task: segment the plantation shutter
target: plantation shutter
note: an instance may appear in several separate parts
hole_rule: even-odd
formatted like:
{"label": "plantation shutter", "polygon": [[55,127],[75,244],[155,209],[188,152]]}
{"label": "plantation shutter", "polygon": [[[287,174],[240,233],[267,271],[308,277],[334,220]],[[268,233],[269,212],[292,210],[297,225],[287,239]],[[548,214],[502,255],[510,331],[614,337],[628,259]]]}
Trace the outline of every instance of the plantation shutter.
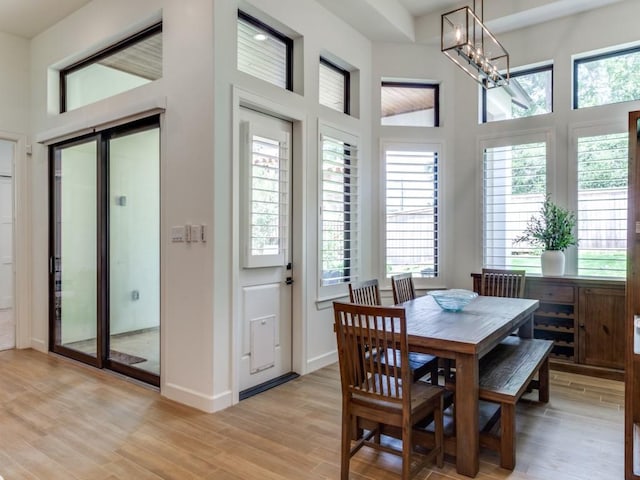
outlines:
{"label": "plantation shutter", "polygon": [[398,149],[387,149],[385,153],[386,175],[386,276],[390,277],[397,274],[410,272],[426,277],[437,277],[438,270],[438,153],[434,151],[425,151],[424,147],[417,150],[402,149],[401,145]]}
{"label": "plantation shutter", "polygon": [[335,131],[333,135],[321,134],[322,165],[321,188],[321,286],[333,285],[351,282],[358,278],[358,167],[357,163],[358,151],[355,142],[337,136]]}
{"label": "plantation shutter", "polygon": [[484,219],[483,246],[483,265],[487,268],[525,268],[529,273],[541,271],[538,251],[526,243],[516,245],[514,241],[523,231],[532,215],[538,213],[546,197],[546,142],[537,142],[506,145],[483,149],[483,215]]}
{"label": "plantation shutter", "polygon": [[579,137],[577,147],[578,201],[577,215],[578,219],[578,275],[626,277],[627,198],[628,194],[628,133],[613,134]]}

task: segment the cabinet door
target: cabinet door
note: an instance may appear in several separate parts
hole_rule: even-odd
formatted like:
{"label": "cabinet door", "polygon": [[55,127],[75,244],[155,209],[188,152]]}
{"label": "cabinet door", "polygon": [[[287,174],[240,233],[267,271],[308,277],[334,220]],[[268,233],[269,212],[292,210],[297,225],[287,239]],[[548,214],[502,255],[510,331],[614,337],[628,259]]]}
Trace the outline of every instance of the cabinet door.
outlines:
{"label": "cabinet door", "polygon": [[624,331],[625,307],[625,292],[623,288],[580,288],[579,299],[579,321],[580,363],[596,366],[624,369],[625,338]]}

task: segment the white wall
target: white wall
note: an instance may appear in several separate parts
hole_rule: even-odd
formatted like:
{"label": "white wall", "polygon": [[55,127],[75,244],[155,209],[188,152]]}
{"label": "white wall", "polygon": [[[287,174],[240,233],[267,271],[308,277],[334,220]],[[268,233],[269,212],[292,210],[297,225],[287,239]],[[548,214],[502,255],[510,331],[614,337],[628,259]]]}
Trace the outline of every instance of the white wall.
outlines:
{"label": "white wall", "polygon": [[11,132],[26,134],[28,130],[29,102],[29,41],[20,37],[0,32],[0,67],[3,72],[0,76],[0,111],[0,131]]}
{"label": "white wall", "polygon": [[[554,113],[535,117],[478,125],[478,85],[440,52],[439,45],[374,45],[374,105],[379,105],[379,75],[441,81],[442,127],[437,129],[404,130],[400,131],[381,129],[377,132],[382,138],[393,137],[435,138],[444,140],[446,154],[442,159],[442,179],[446,188],[444,201],[441,205],[444,225],[441,247],[444,275],[442,281],[447,287],[472,288],[470,273],[482,267],[482,204],[481,182],[482,166],[478,144],[480,139],[495,136],[511,136],[534,130],[549,130],[552,137],[549,191],[560,204],[567,205],[572,200],[568,193],[573,186],[569,173],[570,137],[572,129],[586,124],[599,123],[618,123],[625,132],[628,111],[640,109],[640,102],[630,102],[575,111],[571,110],[572,55],[640,40],[634,25],[640,14],[640,2],[629,0],[613,5],[517,31],[496,35],[511,55],[511,68],[552,60],[554,64]],[[433,38],[433,32],[418,31],[416,38]],[[417,26],[430,24],[420,21]]]}
{"label": "white wall", "polygon": [[[70,132],[130,115],[157,105],[167,105],[162,121],[161,170],[161,293],[162,339],[161,392],[168,397],[208,411],[226,407],[238,398],[234,356],[233,322],[237,315],[234,293],[234,235],[238,218],[234,218],[233,147],[234,86],[282,112],[295,112],[299,174],[297,225],[294,256],[300,266],[294,273],[297,314],[294,366],[301,374],[336,360],[330,303],[325,302],[321,311],[316,305],[317,187],[318,120],[322,119],[360,136],[364,205],[368,204],[371,180],[370,87],[371,43],[311,0],[271,0],[255,2],[265,14],[303,37],[296,42],[296,59],[302,67],[296,75],[296,93],[284,91],[235,70],[235,52],[237,1],[214,2],[199,0],[95,0],[31,41],[31,133],[40,142],[67,136]],[[161,10],[163,21],[163,79],[64,114],[58,114],[56,70],[123,37],[159,16]],[[34,142],[31,183],[33,187],[33,289],[34,301],[31,345],[45,351],[48,333],[47,280],[48,249],[47,146]],[[349,117],[318,104],[318,63],[321,50],[330,52],[361,71],[355,77],[359,118]],[[189,224],[207,224],[209,242],[189,245],[169,242],[170,226]],[[370,232],[372,211],[363,211],[363,228]],[[371,263],[371,253],[366,241],[363,250],[365,266]],[[327,36],[327,24],[333,33]]]}
{"label": "white wall", "polygon": [[29,218],[29,193],[28,172],[30,168],[30,161],[25,152],[25,143],[29,128],[29,41],[16,36],[0,32],[0,67],[2,71],[0,78],[0,138],[15,143],[15,164],[13,170],[13,199],[15,208],[14,239],[14,259],[15,277],[14,318],[17,324],[16,332],[16,345],[21,348],[30,346],[30,329],[28,324],[30,316],[31,301],[29,279],[31,253],[30,249]]}
{"label": "white wall", "polygon": [[[219,247],[213,242],[188,245],[169,243],[170,226],[196,223],[214,226],[213,182],[214,146],[213,134],[213,10],[212,3],[200,0],[163,1],[159,0],[95,0],[34,39],[31,45],[32,132],[36,138],[43,139],[67,130],[123,117],[156,105],[167,104],[167,110],[162,120],[161,171],[161,263],[162,369],[161,388],[164,395],[206,410],[215,409],[214,364],[213,337],[213,250]],[[164,23],[164,77],[155,82],[61,115],[57,114],[57,76],[51,66],[64,66],[154,22],[161,10]],[[47,147],[34,143],[33,154],[33,288],[34,300],[32,345],[45,351],[48,333],[47,322],[47,221]],[[229,388],[223,382],[220,391]]]}

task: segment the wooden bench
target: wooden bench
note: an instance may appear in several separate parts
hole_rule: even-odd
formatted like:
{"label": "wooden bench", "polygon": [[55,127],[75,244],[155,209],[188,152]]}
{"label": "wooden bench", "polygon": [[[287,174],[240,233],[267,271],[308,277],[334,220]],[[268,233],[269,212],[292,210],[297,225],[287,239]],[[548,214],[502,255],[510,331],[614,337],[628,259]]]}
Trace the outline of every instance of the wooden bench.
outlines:
{"label": "wooden bench", "polygon": [[[479,371],[479,399],[500,404],[500,408],[495,419],[500,418],[500,436],[491,435],[486,429],[481,433],[481,444],[499,452],[501,467],[512,470],[515,466],[516,438],[516,421],[515,405],[525,392],[533,388],[538,389],[539,402],[549,402],[549,357],[553,344],[551,340],[527,339],[511,336],[504,340],[480,360]],[[538,372],[538,380],[533,379]]]}

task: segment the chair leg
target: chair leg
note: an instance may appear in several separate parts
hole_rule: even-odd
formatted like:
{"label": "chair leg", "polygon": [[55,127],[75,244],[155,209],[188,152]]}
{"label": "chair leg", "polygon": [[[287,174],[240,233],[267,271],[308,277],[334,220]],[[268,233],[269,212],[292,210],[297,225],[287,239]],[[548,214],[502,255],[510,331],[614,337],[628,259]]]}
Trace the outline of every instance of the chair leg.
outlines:
{"label": "chair leg", "polygon": [[402,433],[402,480],[409,480],[411,475],[411,457],[413,447],[412,442],[412,427],[408,423],[404,425],[403,424]]}
{"label": "chair leg", "polygon": [[439,468],[443,468],[444,450],[444,438],[443,405],[443,397],[441,394],[439,401],[439,405],[434,411],[435,442],[435,448],[437,448],[438,452],[436,455],[436,463]]}
{"label": "chair leg", "polygon": [[353,418],[351,415],[347,406],[343,404],[342,413],[342,428],[341,451],[341,480],[349,480],[349,469],[351,453],[351,438],[353,427]]}
{"label": "chair leg", "polygon": [[438,364],[438,360],[435,360],[432,364],[430,371],[430,383],[433,385],[438,385],[439,383],[439,379],[438,370],[439,372]]}

